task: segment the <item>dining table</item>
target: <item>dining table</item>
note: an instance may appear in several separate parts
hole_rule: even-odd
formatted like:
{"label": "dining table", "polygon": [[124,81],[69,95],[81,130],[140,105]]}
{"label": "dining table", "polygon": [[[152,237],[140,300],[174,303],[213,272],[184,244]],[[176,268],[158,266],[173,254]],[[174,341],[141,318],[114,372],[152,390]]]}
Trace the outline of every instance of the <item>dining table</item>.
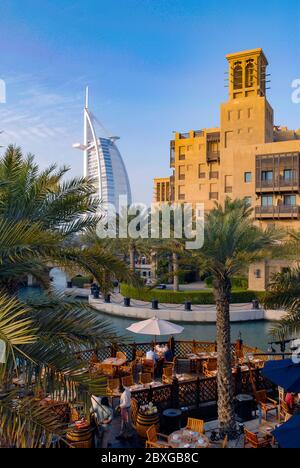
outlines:
{"label": "dining table", "polygon": [[111,365],[114,367],[118,368],[122,366],[126,363],[126,358],[122,358],[110,357],[112,358],[108,358],[103,361],[102,362],[101,364],[107,365]]}
{"label": "dining table", "polygon": [[125,357],[124,358],[110,357],[101,362],[100,366],[105,365],[109,365],[113,367],[115,376],[119,376],[120,372],[120,368],[124,365],[125,365],[127,361]]}
{"label": "dining table", "polygon": [[193,353],[187,354],[187,359],[189,359],[190,363],[190,368],[191,372],[202,372],[202,370],[204,362],[209,360],[210,359],[216,359],[218,355],[216,352],[201,352],[197,353]]}
{"label": "dining table", "polygon": [[168,441],[168,445],[175,449],[190,449],[188,448],[197,449],[204,449],[210,447],[210,440],[206,435],[195,432],[185,428],[174,432],[169,436]]}

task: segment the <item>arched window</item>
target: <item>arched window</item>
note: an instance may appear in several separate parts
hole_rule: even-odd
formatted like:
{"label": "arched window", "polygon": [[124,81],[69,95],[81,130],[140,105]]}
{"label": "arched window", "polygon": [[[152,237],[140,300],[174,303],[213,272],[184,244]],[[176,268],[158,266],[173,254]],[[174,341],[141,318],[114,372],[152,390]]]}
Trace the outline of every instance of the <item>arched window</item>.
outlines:
{"label": "arched window", "polygon": [[234,64],[233,79],[233,85],[235,90],[244,88],[243,87],[243,69],[241,63],[242,62],[236,62],[235,66]]}
{"label": "arched window", "polygon": [[246,87],[249,88],[253,87],[254,85],[254,65],[253,60],[249,60],[246,66]]}

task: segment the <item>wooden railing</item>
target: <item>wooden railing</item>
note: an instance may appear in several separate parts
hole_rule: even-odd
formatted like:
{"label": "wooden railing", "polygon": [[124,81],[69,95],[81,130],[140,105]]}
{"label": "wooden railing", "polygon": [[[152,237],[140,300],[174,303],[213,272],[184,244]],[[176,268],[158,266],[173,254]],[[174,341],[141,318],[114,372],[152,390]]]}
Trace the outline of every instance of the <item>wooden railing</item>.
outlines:
{"label": "wooden railing", "polygon": [[[139,405],[146,404],[152,402],[162,410],[166,408],[179,408],[186,407],[190,409],[199,409],[203,404],[216,403],[218,399],[217,384],[217,377],[207,378],[202,378],[198,377],[192,380],[179,382],[175,377],[172,384],[166,385],[159,387],[151,387],[147,389],[132,391],[132,397],[136,399]],[[234,396],[241,394],[253,394],[253,385],[249,371],[237,371],[233,376],[233,380]],[[252,370],[255,386],[257,390],[274,390],[274,386],[263,377],[259,369]]]}
{"label": "wooden railing", "polygon": [[[123,344],[95,349],[79,351],[76,355],[80,359],[84,361],[88,361],[96,356],[101,361],[110,357],[114,357],[117,351],[123,351],[126,355],[129,362],[135,359],[137,351],[142,351],[145,355],[152,345],[154,345],[154,342],[144,342],[142,343],[123,343]],[[168,344],[172,351],[175,357],[183,359],[189,354],[196,353],[217,352],[217,342],[207,342],[192,340],[194,341],[177,341],[172,337],[168,340],[156,342],[156,344],[163,345]],[[252,348],[248,346],[244,345],[242,341],[238,340],[237,342],[231,344],[233,359],[238,351],[241,354],[252,353],[256,353],[260,351],[256,348]]]}
{"label": "wooden railing", "polygon": [[[179,381],[175,376],[171,384],[155,387],[145,388],[140,390],[132,391],[132,397],[136,399],[140,405],[152,402],[156,404],[160,409],[185,407],[192,408],[198,408],[202,405],[208,403],[216,402],[218,398],[217,389],[217,377],[205,378],[195,375],[195,378],[187,381]],[[273,385],[263,377],[260,369],[253,369],[250,375],[249,371],[243,371],[238,367],[233,374],[234,395],[253,393],[253,380],[257,390],[274,390]],[[109,357],[114,357],[118,350],[125,353],[129,361],[135,359],[137,351],[141,351],[145,353],[149,350],[152,343],[125,343],[118,346],[113,346],[95,350],[85,350],[77,353],[78,358],[84,361],[90,361],[93,357],[97,357],[101,361]],[[170,340],[156,343],[162,345],[169,345],[177,359],[184,359],[187,355],[192,353],[211,352],[217,351],[217,344],[213,342],[187,341],[178,341],[171,337]],[[256,348],[245,345],[240,340],[231,344],[232,352],[232,357],[250,354],[256,356],[260,356],[262,360],[267,360],[269,355],[263,353]]]}

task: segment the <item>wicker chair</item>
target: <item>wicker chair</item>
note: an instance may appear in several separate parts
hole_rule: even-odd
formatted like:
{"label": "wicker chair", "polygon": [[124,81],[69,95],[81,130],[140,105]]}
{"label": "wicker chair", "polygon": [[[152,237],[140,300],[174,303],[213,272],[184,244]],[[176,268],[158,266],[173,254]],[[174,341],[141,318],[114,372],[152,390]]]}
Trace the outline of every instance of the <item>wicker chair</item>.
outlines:
{"label": "wicker chair", "polygon": [[118,359],[122,359],[126,361],[127,361],[127,358],[126,354],[120,351],[119,350],[116,354],[116,358]]}
{"label": "wicker chair", "polygon": [[149,373],[143,373],[140,375],[139,382],[141,384],[151,384],[149,383],[153,382],[153,380],[152,375]]}
{"label": "wicker chair", "polygon": [[145,353],[141,350],[137,350],[136,353],[136,361],[140,363],[142,362],[142,361],[145,357]]}
{"label": "wicker chair", "polygon": [[188,418],[187,425],[187,429],[193,431],[193,432],[197,432],[200,434],[205,434],[204,422],[205,421],[192,418]]}
{"label": "wicker chair", "polygon": [[224,440],[219,441],[215,441],[211,442],[211,448],[219,448],[226,449],[228,448],[229,440],[229,439],[227,435],[224,439]]}
{"label": "wicker chair", "polygon": [[134,385],[134,383],[133,376],[131,375],[123,377],[122,378],[122,383],[124,387],[130,387]]}
{"label": "wicker chair", "polygon": [[136,426],[138,413],[138,409],[139,409],[137,400],[133,398],[131,400],[131,423],[134,429],[136,430]]}
{"label": "wicker chair", "polygon": [[106,391],[107,395],[111,395],[109,396],[115,395],[116,392],[118,392],[120,384],[120,383],[119,379],[108,379],[107,383],[107,387]]}
{"label": "wicker chair", "polygon": [[167,368],[163,368],[162,383],[167,385],[172,383],[173,377],[173,367],[165,367]]}
{"label": "wicker chair", "polygon": [[208,359],[203,365],[203,373],[205,376],[206,377],[211,377],[215,376],[215,372],[217,371],[217,359],[213,358],[212,359]]}
{"label": "wicker chair", "polygon": [[[168,436],[158,433],[157,432],[156,427],[157,426],[153,425],[147,430],[147,433],[146,448],[160,448],[158,449],[167,448],[171,448],[168,444]],[[159,439],[163,439],[164,440],[159,440]]]}
{"label": "wicker chair", "polygon": [[256,449],[265,448],[271,448],[271,446],[272,436],[268,435],[263,436],[263,437],[259,436],[256,434],[251,432],[247,429],[245,427],[244,434],[244,448],[252,448]]}
{"label": "wicker chair", "polygon": [[134,374],[135,369],[136,365],[136,361],[133,361],[123,366],[121,366],[119,371],[122,376],[129,376]]}
{"label": "wicker chair", "polygon": [[[113,378],[115,375],[115,367],[110,364],[103,364],[103,363],[99,365],[99,373],[100,371],[102,375]],[[98,366],[97,364],[96,366]]]}
{"label": "wicker chair", "polygon": [[155,364],[153,360],[145,359],[144,359],[142,363],[142,372],[145,373],[150,373],[152,376],[152,380],[154,377]]}
{"label": "wicker chair", "polygon": [[255,397],[257,404],[261,406],[262,412],[265,417],[266,421],[268,417],[268,413],[273,412],[271,411],[276,411],[276,415],[278,419],[279,413],[278,404],[275,400],[268,398],[267,394],[268,393],[264,390],[260,391],[256,391],[255,393]]}
{"label": "wicker chair", "polygon": [[279,419],[280,423],[282,421],[286,422],[291,416],[291,411],[288,406],[286,402],[282,400],[280,403],[280,408]]}

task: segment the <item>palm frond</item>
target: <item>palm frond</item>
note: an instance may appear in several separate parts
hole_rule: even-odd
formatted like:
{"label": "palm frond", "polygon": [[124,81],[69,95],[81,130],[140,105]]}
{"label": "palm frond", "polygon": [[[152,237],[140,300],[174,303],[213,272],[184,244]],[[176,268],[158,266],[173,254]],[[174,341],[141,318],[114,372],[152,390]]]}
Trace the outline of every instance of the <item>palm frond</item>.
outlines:
{"label": "palm frond", "polygon": [[55,413],[50,406],[44,406],[38,401],[32,398],[28,398],[18,399],[15,392],[10,392],[6,394],[0,394],[0,445],[18,448],[39,448],[43,446],[50,447],[54,435],[62,438],[65,434],[65,428]]}

